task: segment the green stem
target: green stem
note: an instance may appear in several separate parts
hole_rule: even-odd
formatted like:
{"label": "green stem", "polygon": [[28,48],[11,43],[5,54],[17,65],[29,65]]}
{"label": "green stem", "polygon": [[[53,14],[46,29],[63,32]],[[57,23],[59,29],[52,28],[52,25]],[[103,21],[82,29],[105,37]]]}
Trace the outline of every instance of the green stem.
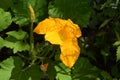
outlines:
{"label": "green stem", "polygon": [[33,21],[31,21],[30,32],[30,52],[29,52],[31,56],[32,60],[33,59],[35,58],[34,47],[34,42],[33,29]]}
{"label": "green stem", "polygon": [[30,59],[25,56],[19,53],[17,53],[17,55],[25,59],[25,60],[29,60]]}
{"label": "green stem", "polygon": [[34,60],[36,55],[34,49],[34,41],[33,28],[33,24],[35,17],[33,8],[32,7],[30,3],[29,5],[30,17],[30,23],[31,21],[30,26],[30,48],[29,53],[32,61],[33,60]]}

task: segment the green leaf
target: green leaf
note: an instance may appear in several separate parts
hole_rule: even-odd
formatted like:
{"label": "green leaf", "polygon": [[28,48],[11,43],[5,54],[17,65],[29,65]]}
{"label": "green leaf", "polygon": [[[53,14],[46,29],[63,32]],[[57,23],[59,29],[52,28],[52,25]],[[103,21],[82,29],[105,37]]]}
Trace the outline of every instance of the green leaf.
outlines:
{"label": "green leaf", "polygon": [[74,66],[72,72],[73,70],[72,74],[73,73],[72,75],[73,79],[77,79],[86,80],[95,80],[99,78],[101,78],[100,71],[100,70],[96,68],[96,67],[91,65],[87,59],[85,58],[80,57]]}
{"label": "green leaf", "polygon": [[57,74],[56,79],[59,80],[72,80],[71,76],[69,75],[58,73]]}
{"label": "green leaf", "polygon": [[56,76],[56,70],[55,70],[53,62],[51,62],[53,61],[49,62],[48,68],[46,73],[47,73],[50,80],[54,80]]}
{"label": "green leaf", "polygon": [[117,78],[118,77],[120,76],[119,67],[116,65],[114,65],[111,70],[112,75]]}
{"label": "green leaf", "polygon": [[106,72],[106,71],[102,71],[100,72],[102,77],[103,77],[104,80],[112,80],[114,79],[110,76],[111,75]]}
{"label": "green leaf", "polygon": [[9,35],[4,39],[11,42],[15,42],[18,41],[16,38]]}
{"label": "green leaf", "polygon": [[7,10],[10,6],[11,8],[12,2],[12,0],[0,0],[0,8],[4,8],[2,9]]}
{"label": "green leaf", "polygon": [[18,31],[11,31],[6,33],[6,34],[15,38],[18,40],[22,40],[26,38],[27,38],[28,34],[27,36],[27,32],[20,30]]}
{"label": "green leaf", "polygon": [[29,23],[29,10],[27,0],[16,0],[18,1],[14,0],[13,0],[13,4],[11,8],[15,16],[14,18],[13,16],[13,21],[17,24],[21,26],[26,25]]}
{"label": "green leaf", "polygon": [[68,19],[69,18],[73,20],[74,22],[78,24],[82,27],[87,27],[88,21],[90,16],[91,10],[90,6],[89,5],[89,1],[91,0],[55,0],[55,2],[50,4],[49,7],[49,15],[52,17],[56,17]]}
{"label": "green leaf", "polygon": [[107,19],[100,25],[99,29],[100,29],[106,26],[111,20],[112,19]]}
{"label": "green leaf", "polygon": [[[12,73],[11,80],[40,80],[44,75],[40,69],[38,65],[34,65],[30,67],[25,67],[24,69],[24,62],[18,57],[14,57],[14,62],[15,60],[14,65],[15,63],[15,68],[14,68]],[[19,63],[19,64],[18,65],[18,63]]]}
{"label": "green leaf", "polygon": [[8,48],[13,49],[14,47],[14,42],[12,42],[5,40],[4,46]]}
{"label": "green leaf", "polygon": [[29,44],[22,41],[17,41],[13,42],[6,40],[5,40],[0,37],[0,41],[1,45],[0,44],[0,49],[4,47],[6,47],[12,49],[13,49],[13,53],[15,53],[25,51],[27,50],[28,52],[29,48]]}
{"label": "green leaf", "polygon": [[0,8],[0,31],[2,31],[7,28],[8,28],[8,27],[11,23],[12,22],[11,18],[11,14],[9,12],[5,12],[4,10]]}
{"label": "green leaf", "polygon": [[0,50],[3,46],[4,48],[4,41],[0,36]]}
{"label": "green leaf", "polygon": [[108,73],[104,71],[99,69],[91,64],[87,58],[80,57],[77,61],[72,70],[72,76],[73,80],[112,80],[112,78]]}
{"label": "green leaf", "polygon": [[14,53],[25,51],[27,50],[28,52],[29,48],[29,44],[26,43],[21,41],[17,41],[14,45],[13,52]]}
{"label": "green leaf", "polygon": [[14,67],[14,61],[12,57],[9,58],[0,63],[0,80],[9,80],[10,76],[11,78],[11,73]]}
{"label": "green leaf", "polygon": [[34,10],[35,14],[35,22],[37,22],[43,19],[49,15],[47,15],[48,13],[47,9],[48,11],[48,9],[46,0],[29,0],[29,2],[32,6]]}
{"label": "green leaf", "polygon": [[28,25],[30,21],[30,19],[29,21],[30,17],[29,4],[31,4],[34,10],[36,19],[35,21],[41,20],[44,16],[44,15],[48,13],[47,12],[46,9],[47,11],[47,6],[45,5],[47,5],[45,0],[16,0],[18,1],[14,0],[13,1],[14,3],[12,7],[12,11],[14,12],[15,17],[13,19],[14,22],[20,26]]}
{"label": "green leaf", "polygon": [[71,69],[66,67],[63,63],[61,63],[55,66],[55,68],[57,73],[56,78],[58,80],[72,80],[71,76],[70,72],[71,74]]}
{"label": "green leaf", "polygon": [[12,42],[5,40],[4,39],[0,37],[0,48],[6,47],[12,49],[14,46],[14,42]]}
{"label": "green leaf", "polygon": [[117,51],[117,55],[116,53],[117,59],[117,61],[120,60],[120,46],[118,46]]}
{"label": "green leaf", "polygon": [[120,45],[120,41],[116,41],[113,45],[115,46],[119,46]]}

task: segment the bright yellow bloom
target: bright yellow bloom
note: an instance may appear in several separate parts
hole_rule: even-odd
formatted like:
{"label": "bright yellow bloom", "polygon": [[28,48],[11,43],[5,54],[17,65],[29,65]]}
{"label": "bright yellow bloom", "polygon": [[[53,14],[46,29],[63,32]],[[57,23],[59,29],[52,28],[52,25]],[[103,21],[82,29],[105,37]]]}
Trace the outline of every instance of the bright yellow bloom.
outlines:
{"label": "bright yellow bloom", "polygon": [[34,32],[36,32],[38,34],[45,34],[45,40],[50,42],[51,44],[55,44],[60,45],[61,51],[60,58],[65,65],[71,68],[73,66],[77,59],[80,53],[80,49],[77,42],[77,38],[81,36],[81,32],[80,29],[78,25],[73,23],[69,18],[69,20],[65,20],[58,18],[49,18],[47,19],[46,19],[39,23],[35,29],[34,28]]}
{"label": "bright yellow bloom", "polygon": [[74,64],[78,58],[78,57],[80,53],[80,49],[77,43],[77,39],[72,39],[74,40],[70,40],[66,41],[63,45],[60,45],[61,51],[63,53],[60,54],[60,58],[66,66],[70,67],[71,68]]}

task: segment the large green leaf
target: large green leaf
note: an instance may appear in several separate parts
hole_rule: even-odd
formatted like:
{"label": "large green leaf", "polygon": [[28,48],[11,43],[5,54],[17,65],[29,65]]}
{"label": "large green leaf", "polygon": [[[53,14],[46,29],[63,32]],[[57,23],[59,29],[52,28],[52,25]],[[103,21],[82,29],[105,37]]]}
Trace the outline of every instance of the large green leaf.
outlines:
{"label": "large green leaf", "polygon": [[11,7],[12,3],[12,0],[0,0],[0,7],[6,10],[10,7]]}
{"label": "large green leaf", "polygon": [[14,3],[12,7],[12,11],[14,12],[15,18],[14,16],[13,20],[15,23],[20,25],[21,26],[26,25],[30,22],[29,19],[30,17],[29,4],[31,4],[34,10],[36,19],[35,21],[39,20],[38,19],[38,18],[42,18],[45,14],[47,8],[45,7],[46,5],[46,1],[44,0],[13,0],[13,4]]}
{"label": "large green leaf", "polygon": [[24,68],[24,62],[18,57],[14,57],[14,62],[15,60],[14,65],[15,63],[15,68],[14,68],[12,73],[11,80],[40,80],[44,75],[40,69],[40,67],[36,65],[32,65],[34,66]]}
{"label": "large green leaf", "polygon": [[37,22],[43,19],[48,16],[48,10],[47,12],[48,9],[46,0],[29,0],[29,2],[33,7],[35,14],[35,19],[36,17],[35,22]]}
{"label": "large green leaf", "polygon": [[12,22],[11,18],[11,14],[9,12],[5,12],[4,10],[0,8],[0,31],[2,31],[7,28],[8,28],[8,27],[11,23]]}
{"label": "large green leaf", "polygon": [[[19,31],[10,31],[6,33],[8,36],[4,41],[5,41],[5,42],[4,46],[9,48],[13,49],[13,53],[15,53],[25,51],[27,50],[28,52],[29,48],[29,44],[23,40],[26,38],[28,37],[26,36],[28,36],[26,32],[22,30],[17,30]],[[12,45],[7,45],[9,44],[14,44]]]}
{"label": "large green leaf", "polygon": [[5,40],[1,37],[0,38],[0,48],[6,47],[11,49],[14,48],[14,42],[12,42]]}
{"label": "large green leaf", "polygon": [[[103,80],[103,79],[107,80],[111,80],[111,78],[108,73],[101,70],[97,68],[91,64],[90,63],[87,58],[84,58],[80,57],[74,66],[72,72],[73,70],[72,75],[73,80],[77,79],[75,80],[79,79],[77,80],[93,80],[102,79]],[[104,73],[106,75],[108,76],[101,75]]]}
{"label": "large green leaf", "polygon": [[52,61],[50,62],[49,63],[48,68],[46,73],[47,73],[50,80],[54,80],[56,76],[56,71],[53,64],[53,61]]}
{"label": "large green leaf", "polygon": [[0,80],[9,80],[10,76],[11,78],[11,73],[14,67],[14,61],[12,57],[9,58],[0,63]]}
{"label": "large green leaf", "polygon": [[11,49],[14,48],[14,42],[9,42],[11,41],[4,40],[4,46]]}
{"label": "large green leaf", "polygon": [[73,78],[74,79],[78,79],[85,80],[83,79],[89,80],[93,79],[94,80],[98,78],[97,75],[99,74],[99,70],[98,72],[97,69],[93,66],[90,64],[88,60],[84,58],[80,58],[80,60],[79,58],[75,65],[73,71],[73,76],[72,74]]}
{"label": "large green leaf", "polygon": [[[11,48],[9,49],[13,49],[13,53],[21,52],[24,51],[28,51],[29,49],[29,44],[25,42],[21,41],[9,41],[9,39],[7,37],[8,40],[5,39],[4,41],[4,39],[0,37],[0,49],[4,47]],[[10,38],[10,37],[9,36],[9,38]]]}
{"label": "large green leaf", "polygon": [[6,34],[15,38],[18,40],[22,40],[26,38],[27,38],[27,32],[20,30],[18,31],[11,31],[6,33]]}
{"label": "large green leaf", "polygon": [[19,0],[15,1],[17,0],[13,0],[13,3],[12,10],[15,16],[14,18],[13,16],[13,21],[17,24],[19,24],[21,26],[28,24],[29,20],[28,22],[29,18],[29,10],[27,0]]}
{"label": "large green leaf", "polygon": [[59,80],[72,80],[71,76],[70,72],[71,74],[71,69],[66,67],[63,63],[59,63],[59,64],[55,66],[56,72],[57,72],[56,79]]}
{"label": "large green leaf", "polygon": [[54,0],[56,1],[52,4],[50,4],[49,9],[49,15],[52,17],[58,17],[68,19],[69,18],[73,20],[74,22],[78,24],[82,27],[87,27],[88,21],[90,16],[91,10],[89,5],[89,1],[91,0]]}
{"label": "large green leaf", "polygon": [[29,44],[21,41],[16,41],[18,42],[15,42],[13,50],[13,54],[14,53],[25,51],[27,50],[28,52],[29,48]]}

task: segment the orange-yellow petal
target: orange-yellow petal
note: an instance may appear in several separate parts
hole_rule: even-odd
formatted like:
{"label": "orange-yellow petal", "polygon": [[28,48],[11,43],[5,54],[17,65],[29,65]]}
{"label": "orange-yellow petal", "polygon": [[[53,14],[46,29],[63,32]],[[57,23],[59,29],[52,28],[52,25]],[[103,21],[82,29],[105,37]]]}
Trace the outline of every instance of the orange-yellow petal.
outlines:
{"label": "orange-yellow petal", "polygon": [[45,40],[50,42],[52,44],[59,44],[57,45],[63,44],[63,42],[61,38],[58,33],[59,32],[53,31],[49,32],[47,32],[45,36]]}
{"label": "orange-yellow petal", "polygon": [[80,49],[77,43],[77,41],[75,38],[74,40],[70,41],[72,40],[68,41],[70,40],[66,41],[63,45],[60,45],[61,51],[60,58],[63,63],[70,68],[74,65],[78,58],[80,53]]}
{"label": "orange-yellow petal", "polygon": [[48,31],[45,36],[45,40],[48,41],[53,44],[57,44],[61,45],[65,42],[69,40],[71,40],[75,38],[76,38],[76,37],[73,32],[74,30],[70,27],[67,25],[65,25],[65,26],[57,31],[58,30]]}
{"label": "orange-yellow petal", "polygon": [[46,19],[40,22],[34,30],[35,33],[40,34],[45,34],[49,31],[54,30],[56,22],[55,24],[55,22],[53,18],[49,18],[51,19]]}
{"label": "orange-yellow petal", "polygon": [[74,24],[70,19],[66,20],[69,22],[67,22],[67,26],[68,26],[74,31],[72,31],[74,35],[78,38],[79,37],[82,35],[81,32],[80,27],[76,24]]}
{"label": "orange-yellow petal", "polygon": [[78,58],[78,56],[73,55],[69,55],[65,56],[62,54],[60,54],[60,58],[65,65],[70,68],[72,68]]}
{"label": "orange-yellow petal", "polygon": [[72,32],[73,30],[68,26],[66,25],[58,32],[62,40],[65,41],[68,39],[71,39],[75,37],[73,33]]}
{"label": "orange-yellow petal", "polygon": [[57,18],[52,18],[50,17],[40,22],[34,30],[34,32],[36,32],[38,34],[45,34],[50,31],[59,31],[63,26],[64,24],[65,26],[66,20],[61,19]]}
{"label": "orange-yellow petal", "polygon": [[70,39],[77,38],[81,36],[81,31],[78,25],[73,23],[71,20],[67,20],[66,24],[64,25],[62,26],[64,26],[59,32],[59,34],[62,40],[65,41],[68,39]]}

